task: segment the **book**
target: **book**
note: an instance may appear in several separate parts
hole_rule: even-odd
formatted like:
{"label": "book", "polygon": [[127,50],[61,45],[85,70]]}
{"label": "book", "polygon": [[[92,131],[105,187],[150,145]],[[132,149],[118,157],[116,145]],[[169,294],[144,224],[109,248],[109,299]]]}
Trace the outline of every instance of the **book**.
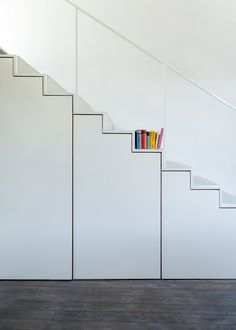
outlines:
{"label": "book", "polygon": [[159,136],[159,132],[156,133],[155,145],[155,149],[157,149],[158,141],[160,134]]}
{"label": "book", "polygon": [[156,147],[157,133],[156,131],[150,131],[150,149],[155,149]]}
{"label": "book", "polygon": [[138,133],[136,129],[135,134],[135,149],[138,149]]}
{"label": "book", "polygon": [[161,128],[160,133],[158,138],[157,147],[159,150],[162,146],[163,136],[164,130],[165,129]]}
{"label": "book", "polygon": [[146,130],[140,130],[142,131],[141,135],[142,133],[142,142],[141,147],[142,149],[146,149]]}
{"label": "book", "polygon": [[163,137],[163,133],[164,129],[162,127],[159,133],[153,130],[154,131],[148,131],[144,129],[137,129],[135,132],[135,148],[138,149],[160,149],[162,145]]}
{"label": "book", "polygon": [[137,143],[135,147],[137,148],[135,149],[141,149],[142,145],[142,139],[141,134],[142,136],[142,131],[140,130],[138,130],[135,132],[136,136],[136,143]]}
{"label": "book", "polygon": [[150,149],[150,133],[148,130],[146,133],[146,149]]}

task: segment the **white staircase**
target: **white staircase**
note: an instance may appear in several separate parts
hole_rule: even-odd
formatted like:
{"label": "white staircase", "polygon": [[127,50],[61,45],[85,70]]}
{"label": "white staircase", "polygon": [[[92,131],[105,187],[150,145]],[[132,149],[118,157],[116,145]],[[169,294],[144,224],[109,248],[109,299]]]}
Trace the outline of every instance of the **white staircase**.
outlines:
{"label": "white staircase", "polygon": [[236,208],[236,197],[224,191],[223,191],[221,186],[203,177],[193,174],[192,168],[189,166],[179,163],[171,161],[166,161],[164,166],[162,170],[164,172],[186,172],[189,176],[189,186],[190,190],[214,190],[218,191],[219,195],[219,207],[222,208]]}
{"label": "white staircase", "polygon": [[[8,150],[4,144],[12,135],[16,142],[21,140],[25,143],[15,152],[12,144],[12,159],[27,168],[17,174],[11,182],[11,194],[2,198],[0,206],[1,220],[11,221],[11,227],[4,226],[0,240],[0,261],[4,266],[0,272],[0,278],[47,278],[68,279],[73,277],[78,279],[119,278],[236,278],[236,268],[233,261],[233,252],[236,248],[234,237],[236,232],[235,218],[236,197],[226,192],[217,184],[193,173],[191,167],[174,161],[164,161],[163,150],[135,150],[134,132],[115,128],[109,115],[104,112],[93,112],[90,106],[78,95],[69,93],[49,76],[41,74],[18,56],[8,54],[0,48],[0,66],[2,62],[2,94],[5,87],[9,95],[11,78],[4,87],[4,75],[16,79],[23,79],[28,82],[22,99],[17,92],[14,97],[19,98],[19,112],[17,103],[8,107],[6,99],[0,111],[2,125],[0,133],[1,141],[0,148],[3,156],[8,157]],[[27,183],[23,191],[32,203],[31,212],[11,214],[4,206],[16,203],[20,207],[22,203],[27,208],[26,200],[19,189],[19,181],[22,186],[34,167],[38,170],[34,185]],[[46,181],[51,182],[54,175],[61,179],[60,185],[54,180],[54,186],[48,194],[42,190],[33,196],[30,190]],[[26,128],[28,116],[33,128],[26,140],[24,131],[17,129],[17,123],[26,120]],[[30,82],[35,93],[32,97],[32,113],[29,106],[24,112],[24,98],[27,98]],[[23,218],[24,222],[21,227],[22,235],[13,235],[15,242],[11,238],[13,232]],[[15,132],[5,129],[6,125],[11,122],[9,116],[15,117]],[[8,188],[7,175],[2,180],[2,197]],[[51,139],[50,131],[61,141],[53,140],[47,145],[46,138]],[[33,213],[41,204],[41,210],[37,216]],[[34,107],[34,96],[41,106]],[[38,125],[41,129],[41,133],[34,134]],[[74,249],[74,259],[72,268],[72,244]],[[17,259],[23,259],[22,267],[17,263]],[[21,162],[21,155],[25,151],[24,163]],[[32,138],[32,145],[27,146],[27,141]],[[46,199],[41,197],[42,192],[47,195]],[[32,218],[37,231],[31,225]],[[55,110],[62,116],[58,119]],[[40,146],[43,140],[46,148]],[[54,151],[59,153],[53,159]],[[44,215],[44,210],[48,210],[48,215]],[[74,188],[72,202],[72,184]],[[35,258],[39,261],[35,267]],[[61,143],[64,149],[61,154]],[[33,111],[38,121],[32,115]],[[42,169],[37,166],[42,163]],[[45,104],[41,101],[45,98]]]}

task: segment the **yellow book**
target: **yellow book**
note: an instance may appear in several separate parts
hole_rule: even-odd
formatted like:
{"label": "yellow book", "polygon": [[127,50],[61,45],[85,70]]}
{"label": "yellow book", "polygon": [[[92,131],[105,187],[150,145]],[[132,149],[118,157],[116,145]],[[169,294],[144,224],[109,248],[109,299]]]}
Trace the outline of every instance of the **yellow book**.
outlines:
{"label": "yellow book", "polygon": [[159,134],[155,131],[150,131],[150,149],[157,149],[158,140]]}
{"label": "yellow book", "polygon": [[154,131],[150,131],[150,148],[153,149],[156,147],[156,132]]}
{"label": "yellow book", "polygon": [[153,138],[154,132],[152,131],[150,131],[150,149],[154,148],[153,147]]}

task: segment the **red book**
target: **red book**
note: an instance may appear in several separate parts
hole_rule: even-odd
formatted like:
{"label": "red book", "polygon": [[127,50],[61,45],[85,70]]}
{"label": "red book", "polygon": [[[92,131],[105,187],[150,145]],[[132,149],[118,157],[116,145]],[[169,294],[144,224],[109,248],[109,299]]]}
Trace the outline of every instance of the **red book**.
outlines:
{"label": "red book", "polygon": [[161,128],[160,133],[158,139],[157,148],[160,149],[162,145],[163,136],[163,132],[164,130],[165,129]]}
{"label": "red book", "polygon": [[146,139],[147,141],[146,134],[146,130],[142,130],[141,137],[142,135],[142,146],[141,144],[142,148],[142,149],[146,149]]}

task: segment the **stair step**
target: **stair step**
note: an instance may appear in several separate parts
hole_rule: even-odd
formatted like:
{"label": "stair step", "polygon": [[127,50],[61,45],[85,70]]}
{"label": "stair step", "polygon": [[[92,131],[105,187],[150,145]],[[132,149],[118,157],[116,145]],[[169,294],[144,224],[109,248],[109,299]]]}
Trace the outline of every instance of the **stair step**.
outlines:
{"label": "stair step", "polygon": [[89,105],[81,98],[78,95],[74,94],[75,106],[74,105],[75,110],[74,111],[74,115],[89,115],[102,116],[102,121],[103,125],[102,129],[103,133],[112,134],[118,133],[122,132],[120,130],[116,130],[113,128],[113,124],[111,119],[107,112],[97,112],[93,111]]}
{"label": "stair step", "polygon": [[81,97],[77,94],[73,94],[74,103],[74,107],[73,112],[75,114],[95,114],[92,110],[89,104]]}
{"label": "stair step", "polygon": [[164,167],[163,171],[191,171],[191,167],[187,165],[172,161],[166,161]]}
{"label": "stair step", "polygon": [[109,115],[107,114],[109,113],[104,113],[103,116],[103,132],[106,133],[113,132],[113,123]]}
{"label": "stair step", "polygon": [[234,196],[230,194],[223,191],[221,191],[220,194],[220,207],[225,208],[236,208],[236,196]]}
{"label": "stair step", "polygon": [[220,188],[221,187],[217,184],[205,178],[200,176],[194,176],[196,175],[192,176],[191,187],[191,189],[196,189],[219,190]]}
{"label": "stair step", "polygon": [[[67,91],[52,78],[48,75],[43,75],[40,73],[29,64],[22,59],[21,57],[17,56],[11,56],[13,55],[9,56],[13,59],[14,71],[14,75],[21,76],[39,77],[43,77],[44,79],[44,85],[43,83],[44,89],[44,94],[53,95],[70,95]],[[2,54],[2,57],[6,57],[8,56],[4,53],[0,53],[0,57]],[[4,51],[1,48],[0,51]]]}
{"label": "stair step", "polygon": [[42,76],[41,74],[30,65],[26,62],[20,57],[18,56],[14,56],[14,61],[13,59],[14,65],[14,74],[18,75],[27,76]]}
{"label": "stair step", "polygon": [[7,52],[2,48],[0,48],[0,55],[7,55]]}
{"label": "stair step", "polygon": [[44,75],[44,92],[45,94],[54,95],[69,95],[69,93],[59,84],[52,78],[48,75]]}
{"label": "stair step", "polygon": [[134,148],[133,147],[132,152],[137,153],[163,153],[163,149],[138,149]]}

